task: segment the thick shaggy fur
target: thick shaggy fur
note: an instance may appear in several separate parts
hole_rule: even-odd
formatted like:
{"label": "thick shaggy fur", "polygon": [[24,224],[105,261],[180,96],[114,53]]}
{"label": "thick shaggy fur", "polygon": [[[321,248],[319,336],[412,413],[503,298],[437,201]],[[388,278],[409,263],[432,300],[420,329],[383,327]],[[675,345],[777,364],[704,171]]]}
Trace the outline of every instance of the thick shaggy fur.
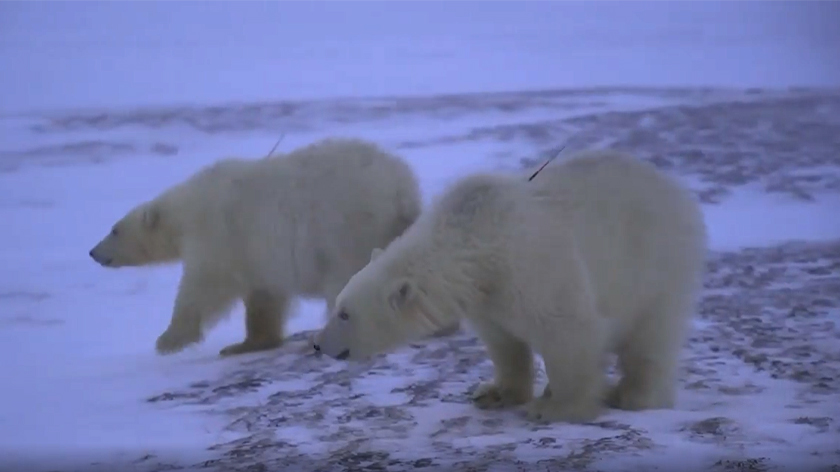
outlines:
{"label": "thick shaggy fur", "polygon": [[228,313],[235,301],[243,299],[246,310],[246,339],[223,350],[222,355],[277,348],[282,342],[284,318],[292,296],[325,297],[331,312],[335,298],[351,276],[366,264],[373,248],[387,245],[415,221],[421,210],[420,188],[410,167],[404,161],[361,139],[335,139],[322,140],[284,155],[255,160],[227,159],[214,163],[150,201],[137,206],[113,226],[113,231],[93,248],[90,256],[106,267],[136,266],[183,261],[183,272],[170,325],[156,343],[158,353],[173,353],[202,340],[204,332]]}
{"label": "thick shaggy fur", "polygon": [[[382,252],[375,252],[370,263],[352,278],[337,297],[337,314],[316,337],[316,349],[338,359],[361,359],[389,350],[461,318],[468,320],[487,347],[495,369],[495,380],[474,392],[474,402],[481,408],[509,407],[527,403],[528,416],[535,420],[583,422],[595,419],[605,404],[631,411],[674,406],[678,359],[703,275],[707,238],[703,215],[693,195],[651,165],[614,151],[584,151],[562,163],[549,165],[528,183],[527,174],[475,174],[456,183],[405,233]],[[533,398],[533,351],[543,356],[549,383],[542,395]],[[606,385],[606,365],[609,353],[617,353],[622,378],[612,389]]]}

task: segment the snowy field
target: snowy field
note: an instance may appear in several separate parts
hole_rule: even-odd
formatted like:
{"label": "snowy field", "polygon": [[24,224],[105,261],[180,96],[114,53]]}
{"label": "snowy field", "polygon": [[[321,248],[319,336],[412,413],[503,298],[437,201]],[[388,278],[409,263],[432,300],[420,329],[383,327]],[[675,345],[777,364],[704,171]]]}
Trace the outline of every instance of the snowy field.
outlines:
{"label": "snowy field", "polygon": [[[0,469],[57,471],[282,470],[553,470],[628,471],[682,469],[719,471],[840,470],[840,28],[840,3],[730,2],[607,3],[397,2],[188,2],[1,2],[0,11],[0,265]],[[678,405],[673,411],[612,412],[587,425],[528,423],[520,411],[482,412],[470,405],[469,391],[493,372],[484,348],[470,332],[412,345],[360,367],[316,357],[304,339],[321,321],[322,301],[302,301],[290,323],[291,341],[275,352],[220,359],[218,349],[243,337],[242,307],[197,346],[174,356],[156,356],[153,343],[168,323],[181,267],[105,270],[89,259],[88,251],[126,210],[222,156],[264,156],[283,133],[282,152],[333,134],[369,138],[402,155],[417,170],[427,200],[455,178],[476,169],[516,168],[539,161],[552,148],[616,147],[626,149],[683,178],[703,201],[713,245],[694,329],[684,348]]]}

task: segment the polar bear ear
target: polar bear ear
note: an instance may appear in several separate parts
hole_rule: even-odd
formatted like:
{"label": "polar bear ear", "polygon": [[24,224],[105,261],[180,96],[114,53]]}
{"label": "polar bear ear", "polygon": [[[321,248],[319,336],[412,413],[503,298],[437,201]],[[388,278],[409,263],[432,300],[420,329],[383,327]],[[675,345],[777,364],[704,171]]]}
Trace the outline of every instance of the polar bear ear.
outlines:
{"label": "polar bear ear", "polygon": [[383,251],[383,249],[379,248],[374,248],[372,251],[370,259],[371,263],[373,261],[381,255]]}
{"label": "polar bear ear", "polygon": [[392,309],[396,311],[401,311],[405,306],[416,295],[417,291],[416,287],[412,281],[403,277],[393,283],[388,297],[388,301]]}
{"label": "polar bear ear", "polygon": [[142,223],[145,228],[151,230],[155,229],[158,225],[160,221],[161,217],[160,213],[160,209],[154,206],[150,206],[144,210],[142,216]]}

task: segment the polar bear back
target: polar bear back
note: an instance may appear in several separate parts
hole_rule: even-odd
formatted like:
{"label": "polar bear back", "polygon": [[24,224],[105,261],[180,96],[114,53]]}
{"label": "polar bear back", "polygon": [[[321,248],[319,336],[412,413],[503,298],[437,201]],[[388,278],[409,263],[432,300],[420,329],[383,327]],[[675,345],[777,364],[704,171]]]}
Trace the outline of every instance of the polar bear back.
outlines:
{"label": "polar bear back", "polygon": [[673,178],[657,170],[653,165],[616,151],[598,150],[579,153],[556,167],[548,166],[535,180],[538,196],[548,195],[565,203],[561,207],[568,207],[572,217],[564,209],[558,217],[572,226],[576,244],[587,264],[601,313],[629,321],[660,293],[699,286],[705,261],[707,234],[703,214],[694,196]]}
{"label": "polar bear back", "polygon": [[373,247],[384,247],[416,219],[420,211],[420,191],[412,170],[405,162],[370,143],[354,139],[333,138],[320,141],[289,153],[255,160],[233,158],[221,160],[199,172],[169,192],[174,206],[189,207],[189,211],[178,211],[190,220],[183,222],[184,232],[202,235],[195,238],[198,252],[212,252],[217,265],[226,265],[238,276],[252,279],[248,283],[279,283],[295,291],[318,293],[325,273],[346,272],[348,277],[365,264]]}
{"label": "polar bear back", "polygon": [[[498,295],[492,303],[507,303],[513,311],[533,311],[518,316],[535,316],[556,298],[557,286],[568,271],[563,265],[576,258],[584,264],[599,314],[612,321],[613,330],[618,337],[659,296],[673,290],[683,291],[700,283],[705,254],[706,232],[702,214],[693,196],[675,181],[649,164],[615,151],[580,152],[565,161],[546,167],[530,182],[521,175],[487,174],[468,177],[455,185],[438,200],[429,214],[422,217],[413,232],[431,234],[428,257],[435,259],[431,271],[446,275],[448,279],[472,280],[477,290]],[[507,328],[515,332],[522,324],[517,320]]]}

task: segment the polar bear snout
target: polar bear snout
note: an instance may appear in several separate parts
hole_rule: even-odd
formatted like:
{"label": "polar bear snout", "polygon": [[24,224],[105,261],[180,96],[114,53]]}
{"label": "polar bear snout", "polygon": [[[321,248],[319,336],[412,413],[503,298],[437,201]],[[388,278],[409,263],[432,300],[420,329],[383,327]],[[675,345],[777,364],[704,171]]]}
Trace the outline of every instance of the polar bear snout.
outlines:
{"label": "polar bear snout", "polygon": [[350,349],[345,349],[337,354],[332,354],[327,352],[323,352],[319,344],[313,344],[313,349],[320,354],[323,353],[337,360],[347,360],[350,355]]}
{"label": "polar bear snout", "polygon": [[[348,359],[350,355],[350,349],[346,349],[334,355],[328,354],[331,357],[337,360],[346,360]],[[320,346],[316,345],[314,345],[315,350],[320,353],[321,351]]]}
{"label": "polar bear snout", "polygon": [[343,317],[339,314],[331,319],[319,332],[314,335],[312,342],[313,349],[319,354],[325,355],[333,359],[340,360],[346,360],[350,359],[350,352],[353,345],[346,324],[349,320]]}
{"label": "polar bear snout", "polygon": [[102,266],[107,267],[111,266],[113,260],[112,258],[101,255],[99,251],[97,251],[98,246],[90,250],[89,255],[94,261]]}

